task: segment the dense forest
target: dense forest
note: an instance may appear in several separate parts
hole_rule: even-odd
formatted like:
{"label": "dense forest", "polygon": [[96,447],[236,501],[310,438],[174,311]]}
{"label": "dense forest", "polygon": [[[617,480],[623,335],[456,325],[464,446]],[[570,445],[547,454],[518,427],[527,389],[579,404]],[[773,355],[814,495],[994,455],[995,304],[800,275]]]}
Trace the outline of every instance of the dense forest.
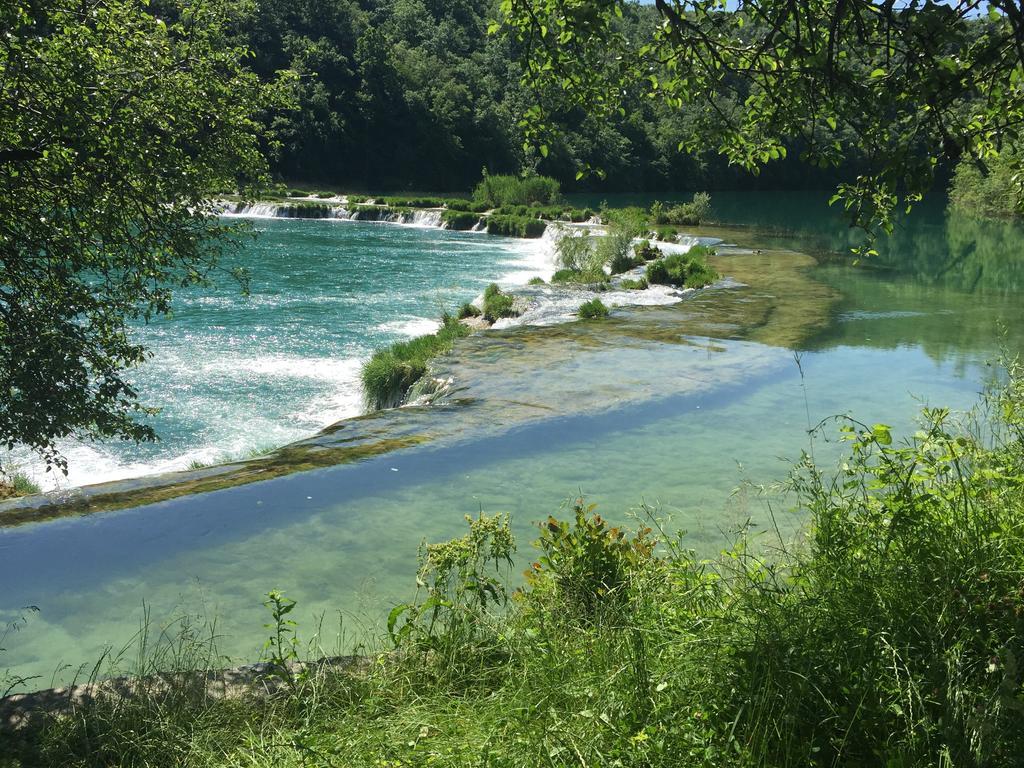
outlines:
{"label": "dense forest", "polygon": [[[524,147],[523,116],[535,97],[520,84],[519,52],[510,36],[487,34],[489,20],[499,14],[495,0],[265,0],[240,12],[237,34],[254,55],[249,63],[264,78],[283,68],[296,71],[298,109],[279,112],[271,119],[281,145],[271,161],[279,179],[353,188],[464,191],[479,181],[482,167],[493,173],[535,171],[558,178],[564,187],[610,191],[662,191],[745,188],[832,188],[851,168],[817,169],[799,161],[799,150],[769,165],[758,177],[726,162],[711,145],[705,155],[694,156],[679,151],[680,142],[693,133],[703,116],[695,109],[675,109],[637,93],[613,120],[599,119],[580,110],[566,110],[557,116],[558,135],[546,157]],[[654,6],[633,6],[622,19],[628,34],[643,35],[658,22]],[[577,168],[590,166],[603,172],[576,181]]]}

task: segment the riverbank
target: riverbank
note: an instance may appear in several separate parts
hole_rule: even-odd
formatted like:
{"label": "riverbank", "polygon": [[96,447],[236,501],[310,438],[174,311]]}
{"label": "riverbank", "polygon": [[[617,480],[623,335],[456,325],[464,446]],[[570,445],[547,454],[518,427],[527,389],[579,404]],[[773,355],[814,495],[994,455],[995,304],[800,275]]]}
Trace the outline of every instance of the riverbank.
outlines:
{"label": "riverbank", "polygon": [[1019,492],[1024,470],[1018,414],[1024,412],[1022,372],[1014,363],[1007,386],[993,394],[992,409],[960,420],[939,409],[924,412],[919,432],[903,441],[886,426],[843,420],[825,427],[824,440],[838,427],[847,445],[834,470],[801,459],[787,483],[795,513],[807,518],[799,537],[741,527],[721,557],[703,558],[652,510],[642,509],[630,532],[609,526],[582,500],[541,524],[536,560],[523,587],[513,592],[508,573],[516,543],[505,516],[474,515],[461,538],[421,550],[416,596],[393,609],[364,666],[301,668],[295,662],[317,652],[323,639],[317,627],[291,621],[295,606],[286,595],[271,593],[265,603],[274,694],[258,690],[232,697],[210,695],[206,673],[220,656],[202,628],[166,633],[151,644],[144,658],[176,659],[179,685],[162,683],[129,695],[98,695],[0,746],[12,765],[367,765],[654,765],[862,765],[901,759],[904,765],[969,764],[980,754],[988,766],[1012,768],[1024,747],[1017,697],[1024,681],[1016,661],[1023,653],[1021,580],[1024,564],[1024,509]]}

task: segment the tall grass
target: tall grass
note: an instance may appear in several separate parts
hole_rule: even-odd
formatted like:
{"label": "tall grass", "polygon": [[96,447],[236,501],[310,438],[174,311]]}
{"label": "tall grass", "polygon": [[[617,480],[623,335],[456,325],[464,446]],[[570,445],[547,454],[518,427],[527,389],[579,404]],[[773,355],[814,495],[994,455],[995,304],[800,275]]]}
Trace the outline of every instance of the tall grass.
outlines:
{"label": "tall grass", "polygon": [[992,395],[981,413],[959,420],[943,409],[925,409],[918,432],[899,442],[887,426],[838,420],[847,451],[835,469],[827,472],[803,455],[784,486],[807,527],[795,541],[746,528],[718,559],[703,560],[650,511],[643,512],[633,532],[610,524],[580,499],[569,506],[567,519],[544,519],[524,585],[510,594],[508,584],[514,544],[506,517],[472,517],[465,537],[421,548],[416,595],[387,618],[392,652],[377,654],[361,669],[309,675],[271,694],[224,700],[142,691],[142,699],[118,706],[113,698],[50,722],[19,747],[5,746],[13,763],[61,765],[628,766],[651,768],[686,766],[843,766],[1016,768],[1024,752],[1024,371],[1014,363],[1006,386]]}
{"label": "tall grass", "polygon": [[535,175],[522,177],[509,175],[490,175],[485,173],[481,181],[475,189],[473,195],[474,201],[487,204],[494,208],[505,206],[528,206],[535,205],[548,206],[557,202],[560,195],[560,186],[558,181],[550,177]]}
{"label": "tall grass", "polygon": [[435,333],[422,336],[406,341],[397,342],[376,352],[363,366],[361,376],[367,407],[372,410],[395,407],[401,404],[411,387],[426,374],[429,362],[433,357],[450,351],[455,339],[469,334],[469,329],[455,318],[445,314],[440,329]]}

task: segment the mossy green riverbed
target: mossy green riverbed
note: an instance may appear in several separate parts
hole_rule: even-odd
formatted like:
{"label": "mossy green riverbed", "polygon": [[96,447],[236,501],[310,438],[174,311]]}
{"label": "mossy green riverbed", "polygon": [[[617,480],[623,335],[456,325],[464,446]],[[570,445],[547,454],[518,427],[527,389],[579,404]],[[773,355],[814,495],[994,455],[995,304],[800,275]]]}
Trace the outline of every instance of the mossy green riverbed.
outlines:
{"label": "mossy green riverbed", "polygon": [[[811,447],[820,461],[838,454],[834,429],[810,444],[807,427],[838,413],[909,430],[922,402],[968,408],[977,398],[1003,342],[1015,349],[1024,330],[1021,231],[1013,227],[959,222],[927,209],[882,247],[877,261],[856,267],[831,255],[848,236],[820,203],[766,195],[716,201],[732,224],[702,231],[740,246],[721,249],[714,266],[730,280],[674,305],[615,309],[608,320],[497,330],[468,337],[435,366],[434,375],[452,382],[437,402],[340,422],[312,438],[249,462],[148,479],[132,479],[2,514],[0,575],[6,587],[0,615],[11,620],[30,604],[39,608],[22,630],[8,637],[0,668],[35,678],[29,688],[67,680],[107,648],[128,644],[146,613],[158,625],[183,614],[216,619],[222,653],[238,661],[256,658],[266,616],[259,600],[268,589],[280,588],[299,601],[300,636],[310,636],[321,615],[329,651],[341,616],[348,641],[372,636],[392,604],[412,594],[417,545],[461,533],[464,515],[482,510],[511,512],[526,565],[535,524],[581,491],[616,521],[646,502],[688,531],[693,547],[712,554],[733,528],[749,518],[758,531],[774,525],[755,487],[785,477],[788,459]],[[473,296],[488,277],[486,265],[475,263],[473,280],[452,275],[451,300]],[[788,534],[801,523],[780,501],[774,522]],[[332,338],[317,316],[302,316],[313,338]],[[255,419],[284,407],[251,403]]]}

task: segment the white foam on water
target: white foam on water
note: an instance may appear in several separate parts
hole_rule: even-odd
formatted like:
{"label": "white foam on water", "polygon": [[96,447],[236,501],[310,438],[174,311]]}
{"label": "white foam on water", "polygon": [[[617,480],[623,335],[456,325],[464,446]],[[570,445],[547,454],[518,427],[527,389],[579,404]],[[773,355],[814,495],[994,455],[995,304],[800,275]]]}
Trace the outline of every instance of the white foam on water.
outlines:
{"label": "white foam on water", "polygon": [[440,322],[433,319],[418,317],[413,317],[380,323],[375,329],[387,333],[395,333],[412,338],[436,332],[441,326]]}

